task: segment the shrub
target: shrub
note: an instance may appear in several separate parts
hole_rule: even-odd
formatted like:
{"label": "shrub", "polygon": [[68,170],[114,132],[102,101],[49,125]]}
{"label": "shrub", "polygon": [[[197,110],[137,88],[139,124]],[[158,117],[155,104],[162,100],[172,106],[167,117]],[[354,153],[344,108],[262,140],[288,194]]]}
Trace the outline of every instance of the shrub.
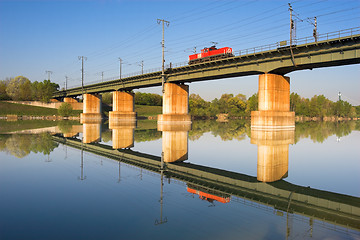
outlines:
{"label": "shrub", "polygon": [[67,117],[71,115],[73,110],[71,104],[65,102],[61,104],[58,110],[59,115],[65,117]]}

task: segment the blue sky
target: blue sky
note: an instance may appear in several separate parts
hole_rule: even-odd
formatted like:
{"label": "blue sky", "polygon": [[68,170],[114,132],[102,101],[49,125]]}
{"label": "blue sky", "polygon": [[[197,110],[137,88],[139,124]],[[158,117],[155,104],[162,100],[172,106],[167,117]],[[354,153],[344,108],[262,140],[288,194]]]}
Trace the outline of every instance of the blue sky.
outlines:
{"label": "blue sky", "polygon": [[[102,71],[104,80],[119,76],[119,57],[123,60],[122,75],[132,74],[141,71],[141,61],[144,61],[144,71],[161,68],[161,47],[162,27],[156,23],[158,18],[170,21],[170,25],[165,29],[166,63],[185,63],[195,47],[198,51],[216,41],[218,47],[230,46],[236,51],[269,44],[289,39],[289,20],[288,1],[240,0],[200,0],[196,1],[158,0],[133,0],[113,1],[103,0],[93,1],[89,0],[41,1],[0,0],[0,79],[22,75],[27,77],[32,81],[41,81],[48,78],[45,71],[52,71],[51,80],[64,87],[65,76],[69,76],[68,87],[81,85],[81,63],[77,56],[86,56],[85,67],[85,84],[102,80]],[[355,105],[360,105],[360,65],[347,66],[298,71],[288,74],[291,79],[291,91],[296,92],[304,97],[323,94],[330,99],[335,101],[340,90],[344,99]],[[297,18],[297,29],[296,33],[298,38],[311,36],[313,27],[306,19],[317,16],[319,34],[351,28],[360,27],[360,1],[306,0],[296,0],[291,3]],[[258,76],[253,76],[189,84],[191,93],[196,93],[208,101],[219,97],[223,93],[244,94],[248,97],[258,90]],[[139,90],[145,92],[162,93],[159,87]]]}

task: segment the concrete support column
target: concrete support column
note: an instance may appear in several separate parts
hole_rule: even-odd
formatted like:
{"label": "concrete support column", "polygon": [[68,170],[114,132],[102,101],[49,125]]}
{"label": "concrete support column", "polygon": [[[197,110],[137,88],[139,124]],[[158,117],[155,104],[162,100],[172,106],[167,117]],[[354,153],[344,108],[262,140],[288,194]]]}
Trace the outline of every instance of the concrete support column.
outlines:
{"label": "concrete support column", "polygon": [[101,120],[102,116],[101,110],[102,112],[101,104],[102,106],[102,100],[101,95],[95,94],[96,95],[90,94],[84,94],[83,105],[83,112],[81,115],[81,122],[90,120],[94,120],[96,121]]}
{"label": "concrete support column", "polygon": [[112,129],[112,137],[113,149],[121,149],[134,147],[134,130],[136,126],[136,122],[132,121],[125,122],[113,121],[113,118],[109,118],[109,128]]}
{"label": "concrete support column", "polygon": [[163,95],[163,114],[158,116],[158,123],[166,123],[164,124],[180,122],[181,123],[186,123],[191,124],[191,117],[188,113],[188,109],[189,103],[188,105],[189,93],[189,85],[170,83],[165,83],[164,86],[165,91]]}
{"label": "concrete support column", "polygon": [[109,111],[109,118],[113,120],[114,121],[132,121],[132,122],[136,121],[136,112],[134,112],[134,93],[128,92],[114,91],[113,94],[113,111]]}
{"label": "concrete support column", "polygon": [[158,131],[162,131],[162,144],[163,158],[164,162],[168,162],[169,163],[174,162],[183,161],[188,159],[188,132],[192,126],[188,124],[162,124],[158,126]]}
{"label": "concrete support column", "polygon": [[79,102],[75,99],[70,97],[66,97],[62,100],[65,102],[70,103],[76,103]]}
{"label": "concrete support column", "polygon": [[263,74],[259,76],[258,104],[258,111],[251,112],[251,128],[266,129],[291,129],[295,127],[295,113],[290,111],[290,78],[279,75],[273,74]]}
{"label": "concrete support column", "polygon": [[280,180],[288,176],[289,149],[289,144],[294,144],[294,130],[259,130],[251,129],[251,143],[259,145],[258,146],[257,177],[258,180],[264,182],[272,182]]}
{"label": "concrete support column", "polygon": [[63,100],[64,102],[69,103],[72,107],[73,110],[83,110],[83,103],[79,102],[78,101],[77,99],[69,97],[65,97]]}

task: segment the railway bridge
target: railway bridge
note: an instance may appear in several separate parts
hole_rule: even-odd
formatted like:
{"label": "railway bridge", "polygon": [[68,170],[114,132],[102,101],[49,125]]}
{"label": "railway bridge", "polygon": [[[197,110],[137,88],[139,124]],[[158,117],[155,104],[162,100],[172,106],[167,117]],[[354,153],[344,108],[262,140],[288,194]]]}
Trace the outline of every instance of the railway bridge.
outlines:
{"label": "railway bridge", "polygon": [[360,27],[350,29],[319,35],[318,41],[314,42],[309,38],[298,39],[291,43],[285,42],[269,45],[240,52],[233,57],[194,64],[166,68],[163,76],[162,71],[158,71],[99,83],[91,84],[81,87],[77,87],[54,93],[53,97],[57,99],[63,99],[70,102],[76,96],[83,95],[83,119],[101,118],[101,93],[108,92],[113,92],[113,110],[108,117],[129,120],[137,119],[134,110],[134,96],[130,90],[155,86],[163,86],[163,114],[159,115],[158,122],[175,122],[190,123],[191,119],[188,113],[188,103],[189,83],[194,82],[229,78],[253,75],[259,75],[259,111],[252,112],[252,127],[294,128],[294,113],[290,111],[290,78],[284,75],[288,73],[301,70],[355,64],[360,63]]}

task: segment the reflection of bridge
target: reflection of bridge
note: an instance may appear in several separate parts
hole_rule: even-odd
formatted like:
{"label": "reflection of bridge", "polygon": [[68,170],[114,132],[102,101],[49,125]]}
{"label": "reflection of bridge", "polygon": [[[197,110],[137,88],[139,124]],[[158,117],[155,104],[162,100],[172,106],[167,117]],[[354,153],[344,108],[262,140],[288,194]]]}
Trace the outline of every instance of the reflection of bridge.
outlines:
{"label": "reflection of bridge", "polygon": [[[256,177],[188,163],[165,164],[165,169],[164,173],[166,177],[180,180],[204,188],[213,189],[226,195],[228,194],[255,202],[270,206],[276,209],[286,212],[294,213],[321,220],[334,224],[358,230],[360,229],[360,199],[355,197],[294,185],[283,180],[272,183],[267,183],[259,182]],[[130,150],[115,150],[110,146],[99,144],[83,144],[79,139],[68,139],[54,135],[54,140],[60,143],[98,155],[154,172],[159,173],[163,172],[161,157],[141,153]]]}

